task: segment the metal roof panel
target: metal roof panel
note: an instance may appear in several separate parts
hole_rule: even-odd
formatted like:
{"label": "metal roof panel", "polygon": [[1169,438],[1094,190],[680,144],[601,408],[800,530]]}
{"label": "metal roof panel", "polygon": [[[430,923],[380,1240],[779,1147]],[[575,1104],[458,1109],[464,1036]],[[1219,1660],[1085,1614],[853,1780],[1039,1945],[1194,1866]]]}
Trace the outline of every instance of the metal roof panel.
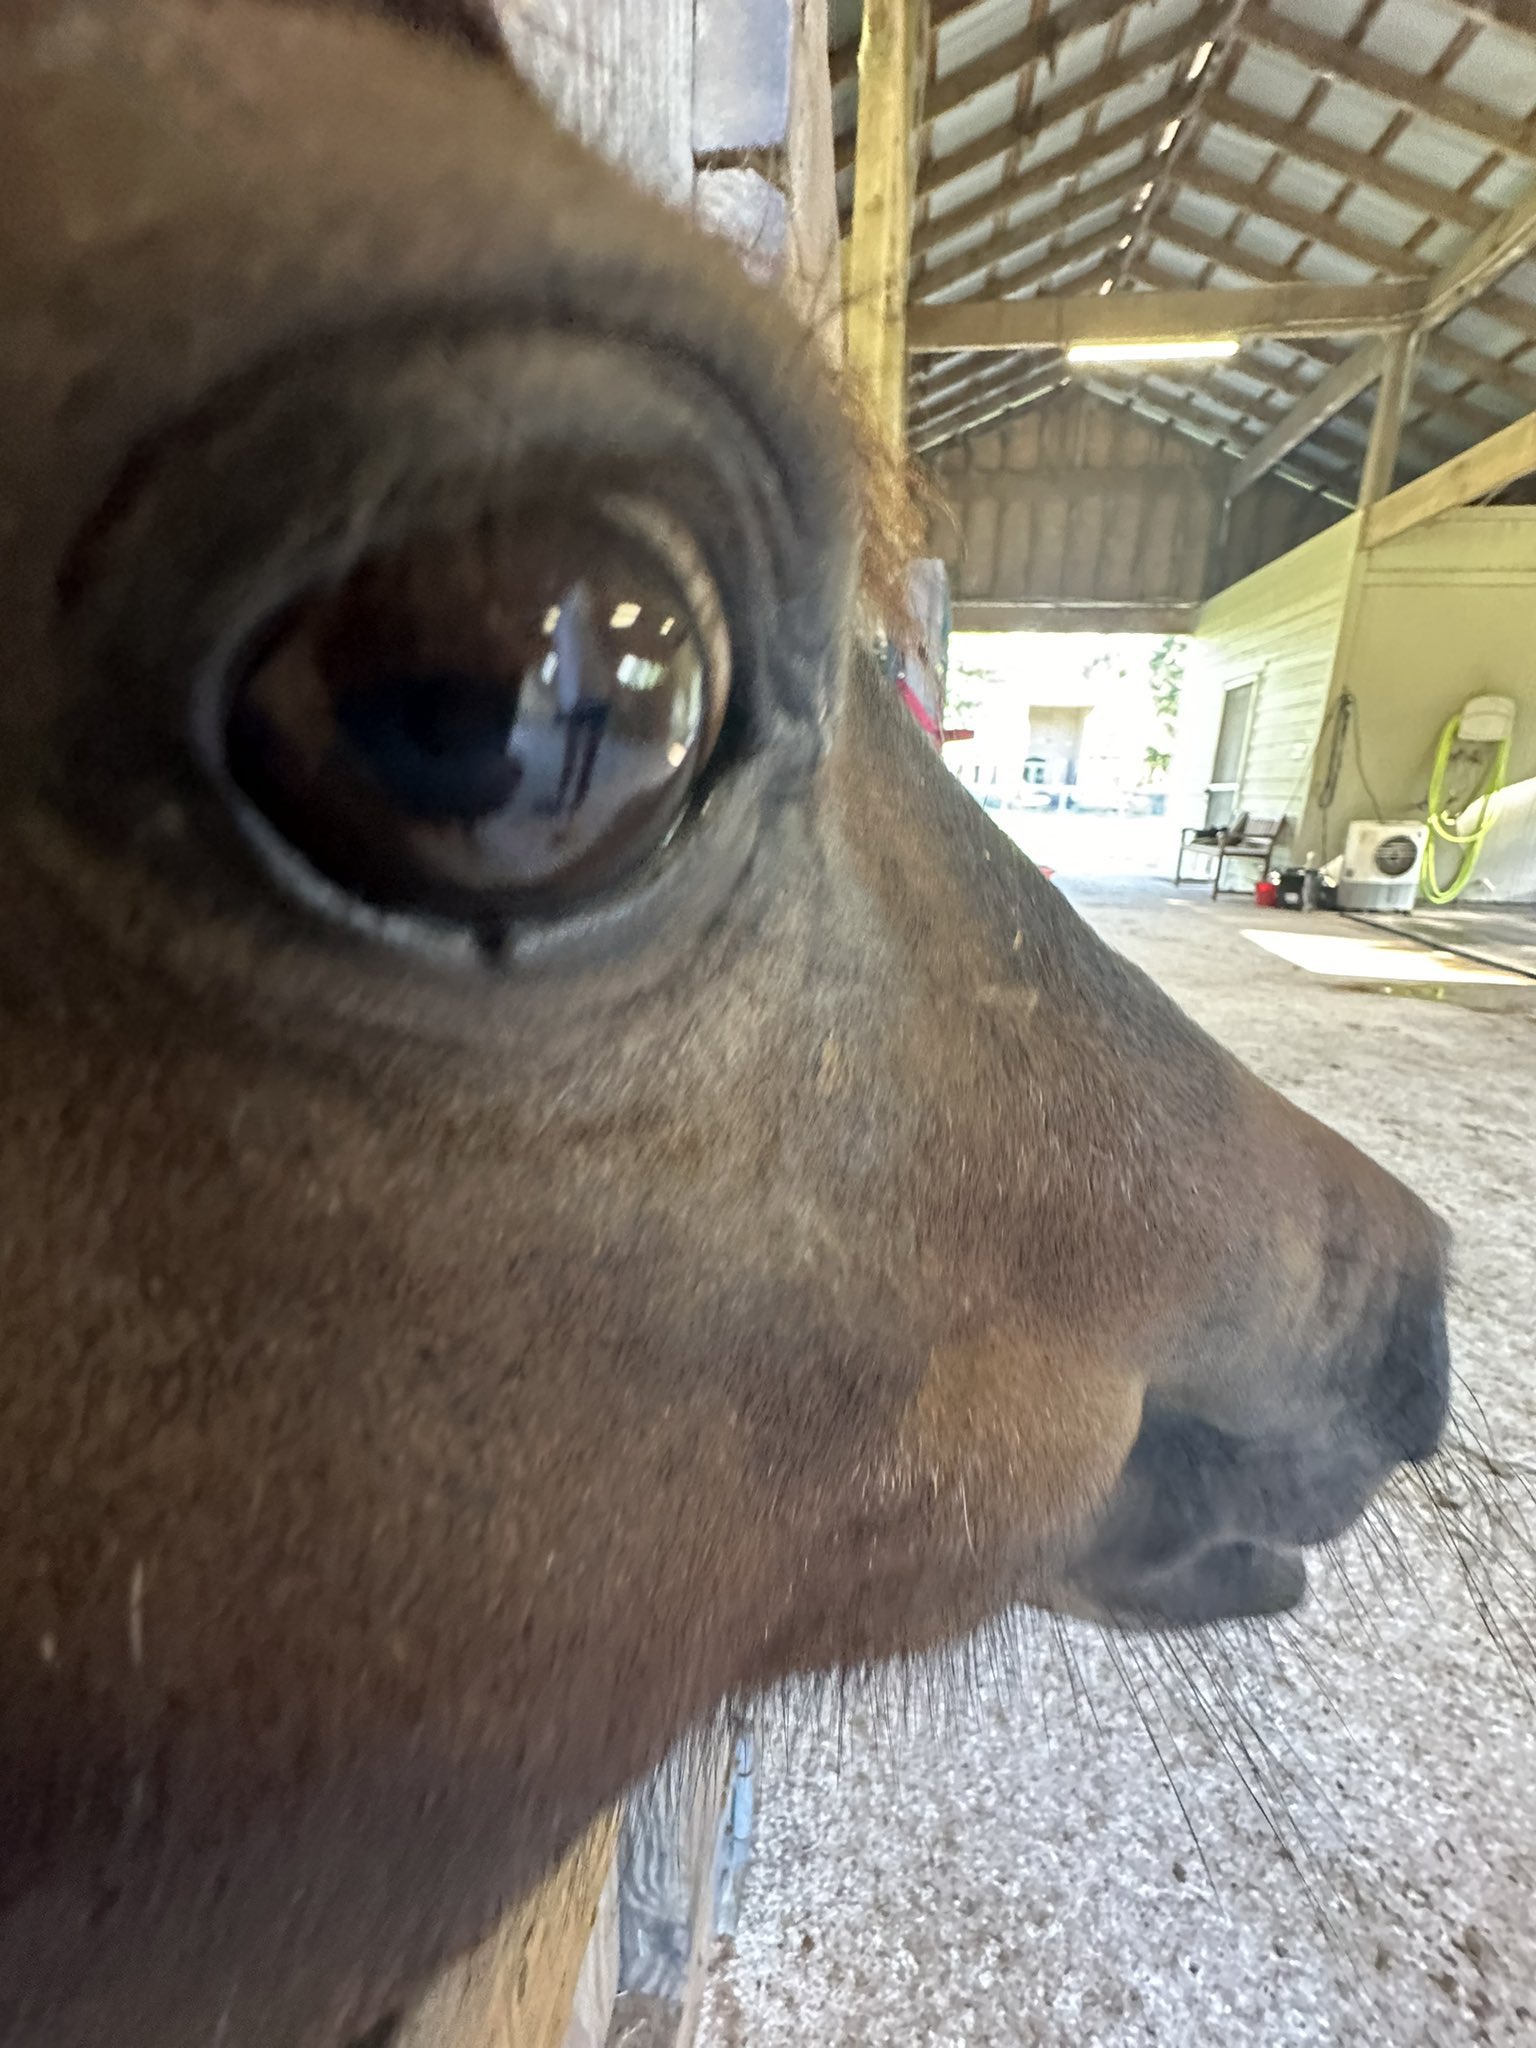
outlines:
{"label": "metal roof panel", "polygon": [[1124,86],[1100,104],[1099,127],[1107,128],[1159,103],[1167,97],[1175,74],[1172,65],[1159,68]]}
{"label": "metal roof panel", "polygon": [[1349,84],[1333,82],[1311,114],[1310,125],[1333,140],[1358,151],[1368,153],[1375,149],[1400,111],[1391,102]]}
{"label": "metal roof panel", "polygon": [[[1277,197],[1322,214],[1332,207],[1345,187],[1345,182],[1338,174],[1300,159],[1283,159],[1267,183]],[[1255,193],[1256,208],[1263,210],[1263,190]],[[1395,240],[1405,239],[1405,235],[1398,235]]]}
{"label": "metal roof panel", "polygon": [[1385,160],[1443,185],[1460,188],[1476,177],[1487,162],[1490,152],[1477,141],[1443,125],[1415,115],[1383,152]]}
{"label": "metal roof panel", "polygon": [[1512,159],[1506,159],[1494,165],[1475,187],[1475,194],[1478,199],[1501,210],[1513,205],[1536,190],[1530,163]]}
{"label": "metal roof panel", "polygon": [[1526,119],[1536,112],[1536,36],[1524,38],[1495,29],[1486,30],[1449,71],[1445,83],[1517,119]]}
{"label": "metal roof panel", "polygon": [[1290,57],[1248,45],[1244,50],[1232,79],[1232,89],[1236,96],[1266,109],[1282,119],[1293,120],[1298,117],[1310,90],[1311,80],[1306,70]]}
{"label": "metal roof panel", "polygon": [[1403,70],[1422,76],[1428,74],[1444,55],[1456,35],[1468,25],[1466,13],[1444,4],[1444,0],[1386,0],[1361,39],[1360,47]]}
{"label": "metal roof panel", "polygon": [[1196,282],[1204,265],[1204,260],[1179,245],[1154,234],[1150,246],[1153,259],[1158,266],[1191,285]]}
{"label": "metal roof panel", "polygon": [[1370,187],[1358,186],[1337,207],[1336,216],[1343,225],[1395,248],[1402,248],[1426,226],[1427,217],[1424,213]]}
{"label": "metal roof panel", "polygon": [[1338,38],[1344,37],[1355,26],[1365,7],[1366,0],[1273,0],[1274,12],[1325,34]]}
{"label": "metal roof panel", "polygon": [[1250,182],[1264,174],[1275,153],[1268,144],[1224,125],[1209,127],[1199,141],[1200,158],[1231,175]]}
{"label": "metal roof panel", "polygon": [[1451,337],[1487,356],[1498,358],[1509,355],[1525,339],[1520,330],[1481,307],[1472,307],[1464,310],[1446,326],[1445,332]]}
{"label": "metal roof panel", "polygon": [[1256,213],[1248,217],[1236,238],[1237,246],[1250,251],[1267,265],[1288,265],[1301,245],[1301,238],[1290,229],[1267,219]]}

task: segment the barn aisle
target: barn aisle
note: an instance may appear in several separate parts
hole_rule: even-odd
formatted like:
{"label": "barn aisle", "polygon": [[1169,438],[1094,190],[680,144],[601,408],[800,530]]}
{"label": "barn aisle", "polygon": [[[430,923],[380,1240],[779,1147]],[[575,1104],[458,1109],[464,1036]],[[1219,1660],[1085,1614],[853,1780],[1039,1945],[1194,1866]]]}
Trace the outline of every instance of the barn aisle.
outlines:
{"label": "barn aisle", "polygon": [[[830,1701],[764,1727],[758,1841],[736,1945],[714,1968],[703,2048],[1142,2048],[1528,2045],[1536,2041],[1536,1704],[1536,1565],[1498,1509],[1536,1474],[1535,1208],[1536,1008],[1489,1010],[1333,988],[1244,940],[1252,906],[1174,898],[1165,882],[1088,879],[1066,886],[1087,916],[1261,1074],[1373,1152],[1451,1217],[1460,1232],[1453,1333],[1472,1420],[1492,1448],[1397,1505],[1391,1530],[1326,1567],[1299,1622],[1170,1647],[1103,1642],[1084,1629],[1028,1628],[1015,1653],[979,1654],[968,1674],[941,1673],[907,1699]],[[1456,1547],[1472,1556],[1470,1592]]]}

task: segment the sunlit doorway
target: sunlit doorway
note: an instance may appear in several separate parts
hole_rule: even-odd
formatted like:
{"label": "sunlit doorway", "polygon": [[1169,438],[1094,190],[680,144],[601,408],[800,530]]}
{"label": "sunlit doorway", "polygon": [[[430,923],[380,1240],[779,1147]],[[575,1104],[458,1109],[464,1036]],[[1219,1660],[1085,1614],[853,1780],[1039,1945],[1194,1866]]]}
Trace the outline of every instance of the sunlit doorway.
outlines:
{"label": "sunlit doorway", "polygon": [[1178,832],[1171,780],[1192,643],[1179,635],[1032,633],[956,633],[950,640],[945,723],[969,734],[944,746],[945,763],[974,798],[1035,861],[1064,876],[1131,876],[1170,872]]}

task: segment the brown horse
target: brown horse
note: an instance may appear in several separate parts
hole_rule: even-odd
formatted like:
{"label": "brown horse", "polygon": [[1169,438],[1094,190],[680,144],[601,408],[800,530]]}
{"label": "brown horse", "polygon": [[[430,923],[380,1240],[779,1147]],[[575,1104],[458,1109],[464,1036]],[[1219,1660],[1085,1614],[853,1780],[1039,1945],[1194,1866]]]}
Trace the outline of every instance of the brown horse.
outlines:
{"label": "brown horse", "polygon": [[[983,818],[850,649],[854,514],[840,411],[788,316],[709,245],[552,129],[469,8],[439,7],[437,39],[351,11],[235,0],[9,0],[0,34],[0,844],[0,1445],[0,2044],[14,2048],[337,2048],[476,1941],[622,1788],[727,1696],[786,1676],[941,1644],[1016,1601],[1147,1624],[1264,1611],[1298,1597],[1301,1549],[1348,1526],[1393,1466],[1434,1449],[1445,1400],[1440,1227],[1400,1185],[1249,1076],[1087,929]],[[580,716],[581,803],[560,770]]]}

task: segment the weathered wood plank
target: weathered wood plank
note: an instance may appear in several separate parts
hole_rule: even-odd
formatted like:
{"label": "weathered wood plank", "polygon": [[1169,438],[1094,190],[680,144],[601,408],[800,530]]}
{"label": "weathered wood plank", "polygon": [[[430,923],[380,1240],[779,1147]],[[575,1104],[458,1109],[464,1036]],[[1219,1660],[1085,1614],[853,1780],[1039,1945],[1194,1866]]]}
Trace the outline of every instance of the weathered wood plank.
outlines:
{"label": "weathered wood plank", "polygon": [[904,445],[906,409],[906,306],[912,240],[914,97],[921,0],[866,0],[859,59],[860,101],[853,220],[846,269],[846,336],[849,371],[876,425],[895,448]]}
{"label": "weathered wood plank", "polygon": [[522,1902],[481,1946],[442,1974],[390,2035],[390,2048],[559,2048],[565,2037],[578,1979],[614,1855],[618,1826],[616,1815],[601,1816],[536,1892]]}
{"label": "weathered wood plank", "polygon": [[1229,290],[1161,291],[1025,300],[975,299],[944,306],[914,306],[908,321],[908,345],[913,353],[1070,347],[1079,343],[1188,343],[1222,338],[1301,337],[1386,330],[1418,317],[1425,303],[1426,286],[1412,280],[1351,287],[1281,284]]}
{"label": "weathered wood plank", "polygon": [[1461,508],[1501,490],[1536,469],[1536,417],[1533,413],[1381,500],[1366,515],[1362,545],[1372,549],[1450,510]]}

